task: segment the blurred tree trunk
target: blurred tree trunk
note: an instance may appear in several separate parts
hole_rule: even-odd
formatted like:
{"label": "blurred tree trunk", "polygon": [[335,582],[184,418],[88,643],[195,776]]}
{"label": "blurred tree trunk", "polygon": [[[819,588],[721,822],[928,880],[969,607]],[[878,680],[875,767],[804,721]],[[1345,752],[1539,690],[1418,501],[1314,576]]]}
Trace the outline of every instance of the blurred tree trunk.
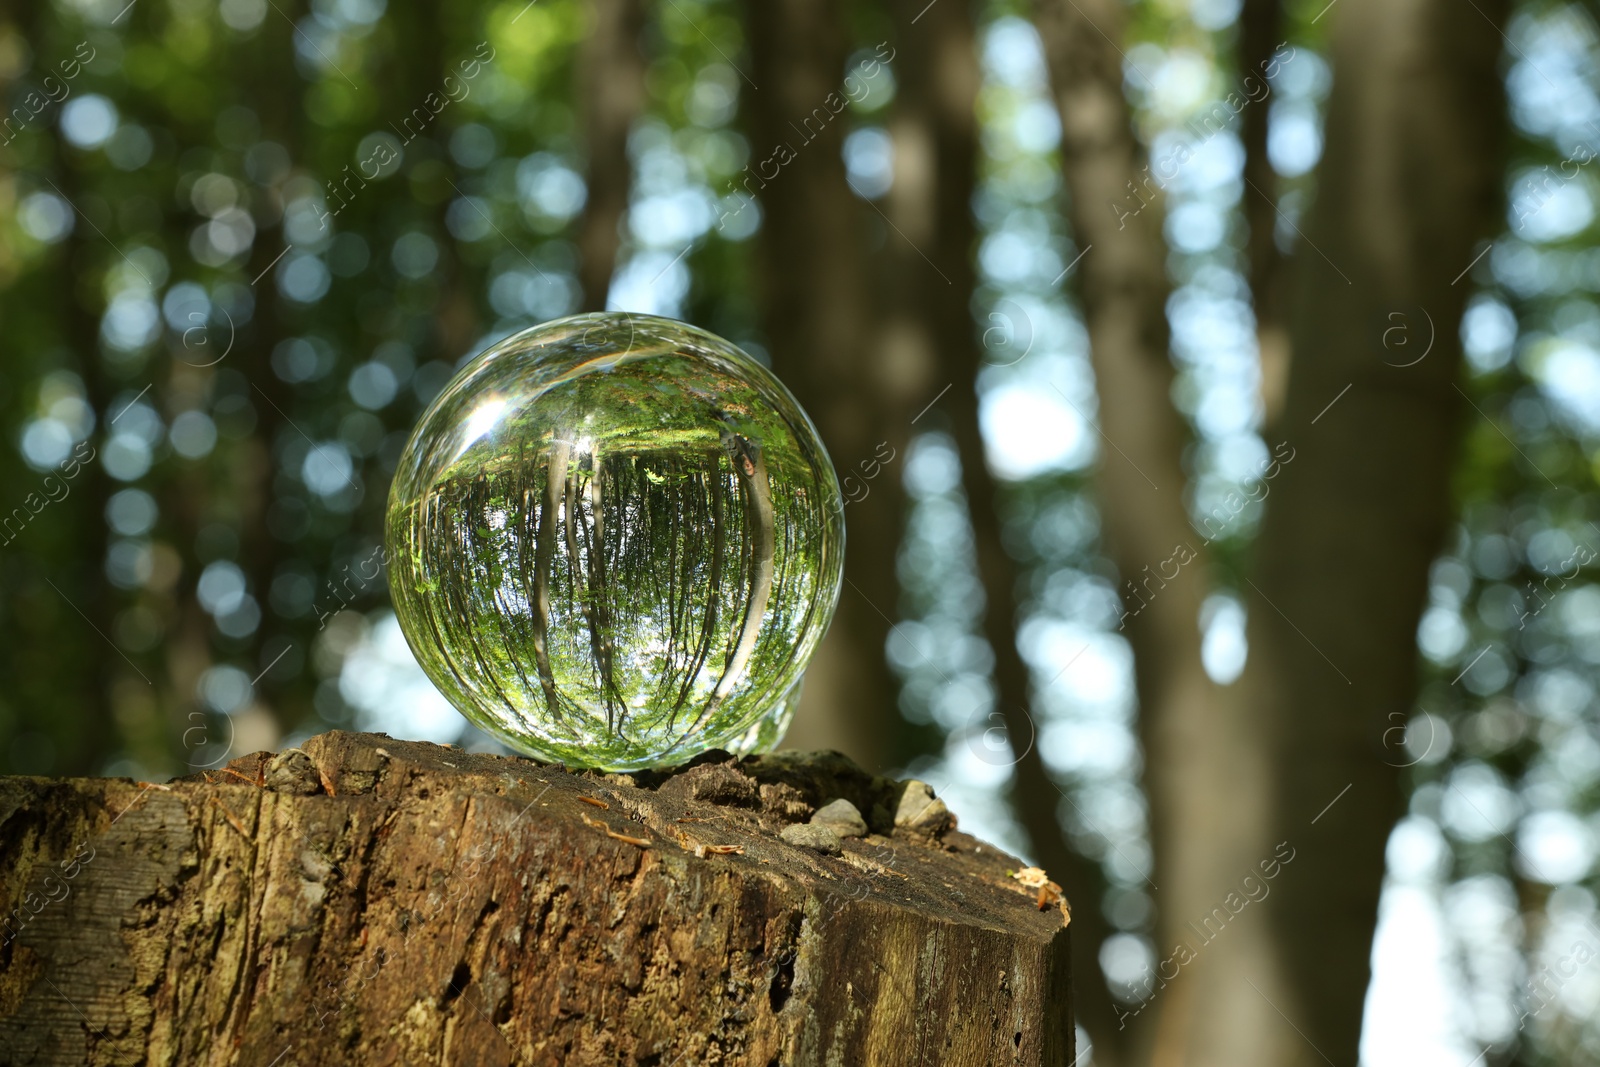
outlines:
{"label": "blurred tree trunk", "polygon": [[[437,346],[432,356],[455,362],[482,336],[477,295],[487,289],[487,270],[473,265],[472,257],[462,257],[460,244],[452,239],[447,217],[451,203],[462,191],[461,181],[431,179],[413,183],[413,197],[427,206],[426,228],[435,241],[439,256],[427,280],[435,289],[434,305],[426,316],[427,329],[416,332]],[[403,20],[394,65],[387,73],[403,101],[424,100],[471,54],[480,34],[446,12],[424,9],[429,16]],[[452,127],[462,119],[460,111],[431,123],[419,136],[417,147],[409,150],[413,158],[448,158]],[[363,470],[371,494],[370,471]],[[452,40],[453,31],[459,31],[461,42]]]}
{"label": "blurred tree trunk", "polygon": [[147,721],[118,723],[114,712],[118,685],[127,681],[153,692],[153,682],[130,671],[131,661],[115,642],[114,618],[120,594],[106,579],[104,564],[111,537],[104,514],[109,497],[117,489],[99,457],[111,435],[111,422],[121,413],[111,407],[116,384],[108,380],[100,346],[99,323],[105,307],[103,284],[108,269],[124,263],[106,244],[105,231],[115,232],[109,203],[95,193],[89,181],[90,168],[75,166],[71,154],[58,152],[58,191],[71,204],[76,216],[57,269],[61,272],[59,293],[71,295],[60,301],[61,335],[76,356],[83,375],[86,399],[100,432],[95,461],[84,464],[73,488],[81,524],[75,532],[71,566],[55,574],[55,591],[47,595],[67,601],[58,605],[59,633],[70,633],[80,647],[91,650],[71,678],[89,698],[73,709],[80,722],[67,739],[55,733],[53,739],[67,741],[61,765],[100,771],[117,746],[128,741],[126,726],[148,726]]}
{"label": "blurred tree trunk", "polygon": [[1456,456],[1461,402],[1459,324],[1472,284],[1465,275],[1482,239],[1494,231],[1502,192],[1505,122],[1499,64],[1505,0],[1467,9],[1446,0],[1347,0],[1331,12],[1333,82],[1315,204],[1303,226],[1307,247],[1298,253],[1290,318],[1293,354],[1281,437],[1297,450],[1267,504],[1249,613],[1249,662],[1242,685],[1259,737],[1272,740],[1271,831],[1263,843],[1290,840],[1300,855],[1269,910],[1284,983],[1236,995],[1273,1004],[1259,1013],[1273,1040],[1219,1033],[1217,1064],[1355,1062],[1387,839],[1403,804],[1396,756],[1383,735],[1410,715],[1417,683],[1415,638],[1430,569],[1452,518],[1448,483]]}
{"label": "blurred tree trunk", "polygon": [[[1448,479],[1455,446],[1459,347],[1455,332],[1469,290],[1452,284],[1495,214],[1500,158],[1501,112],[1496,25],[1429,0],[1386,6],[1375,0],[1352,0],[1335,13],[1335,87],[1308,249],[1297,255],[1287,319],[1294,354],[1280,432],[1291,459],[1271,485],[1249,610],[1250,661],[1244,680],[1225,697],[1200,671],[1195,625],[1203,567],[1189,563],[1186,583],[1168,582],[1127,628],[1135,652],[1159,881],[1158,958],[1180,962],[1183,980],[1158,980],[1133,1059],[1161,1064],[1265,1065],[1355,1061],[1386,839],[1400,805],[1398,777],[1382,760],[1382,734],[1408,713],[1415,688],[1415,633],[1431,564],[1449,519]],[[1125,576],[1165,557],[1161,537],[1194,538],[1181,509],[1178,423],[1170,410],[1159,198],[1127,129],[1115,7],[1046,1],[1039,18],[1063,119],[1063,152],[1074,230],[1087,245],[1082,282],[1106,438],[1138,474],[1107,458],[1102,493],[1110,551]],[[1281,842],[1299,860],[1276,883],[1267,922],[1241,922],[1215,943],[1192,933]],[[1276,253],[1254,240],[1251,250],[1263,325],[1274,323]],[[1247,61],[1272,44],[1271,13],[1252,6],[1241,45]],[[1247,213],[1259,237],[1276,214],[1272,188],[1246,189]],[[1411,329],[1411,345],[1390,354],[1380,345],[1392,311]],[[1264,174],[1264,127],[1250,124],[1251,181]],[[1403,369],[1431,340],[1433,357]]]}
{"label": "blurred tree trunk", "polygon": [[[1156,945],[1171,945],[1189,919],[1203,915],[1248,842],[1235,791],[1250,772],[1233,761],[1244,727],[1219,697],[1200,660],[1199,616],[1209,572],[1205,541],[1193,531],[1185,506],[1182,455],[1187,433],[1170,400],[1174,371],[1168,352],[1166,249],[1162,237],[1162,200],[1132,126],[1122,89],[1122,6],[1109,0],[1039,0],[1037,18],[1062,123],[1062,152],[1069,222],[1083,256],[1076,273],[1099,399],[1098,422],[1104,444],[1098,483],[1104,547],[1124,580],[1125,632],[1133,650],[1156,873],[1147,884],[1157,903]],[[1089,1029],[1103,1062],[1143,1059],[1154,1012]],[[1158,1010],[1185,1014],[1191,1007],[1185,995],[1157,995]]]}
{"label": "blurred tree trunk", "polygon": [[[260,192],[255,218],[258,233],[242,271],[252,283],[253,309],[251,324],[239,332],[236,355],[218,365],[241,372],[253,387],[250,402],[257,415],[257,433],[241,443],[235,482],[240,544],[239,559],[262,610],[262,634],[272,633],[280,623],[270,597],[272,583],[291,550],[269,525],[266,518],[275,501],[276,443],[283,432],[299,436],[287,419],[294,402],[294,390],[272,367],[272,352],[294,329],[285,319],[277,280],[290,240],[284,225],[284,184],[301,168],[306,168],[307,124],[300,83],[291,82],[296,92],[282,92],[284,76],[280,57],[293,51],[295,28],[289,18],[265,20],[255,40],[239,45],[231,59],[244,82],[255,90],[249,101],[260,122],[263,140],[283,146],[292,169]],[[174,659],[170,673],[191,675],[209,664],[211,623],[195,597],[193,580],[179,591],[177,613],[185,621],[173,639],[184,651]],[[271,672],[264,672],[257,683],[281,728],[291,728],[301,717],[306,701],[294,702],[294,695],[305,690],[292,684],[279,686]],[[201,480],[171,516],[193,545],[207,486]],[[174,689],[185,698],[194,691],[194,677],[173,678]],[[258,645],[258,671],[268,667],[265,645]],[[321,605],[327,594],[319,583],[316,600]],[[188,356],[201,364],[215,355]],[[194,702],[184,698],[179,704],[186,713]],[[296,9],[283,5],[292,18]]]}
{"label": "blurred tree trunk", "polygon": [[[925,0],[895,0],[892,10],[901,47],[895,62],[899,90],[890,127],[895,146],[893,183],[887,211],[897,233],[889,240],[896,260],[888,319],[907,341],[925,349],[939,368],[939,379],[953,384],[938,406],[957,444],[974,536],[976,563],[985,594],[984,634],[994,654],[995,712],[976,716],[966,725],[965,740],[980,761],[1012,764],[1011,805],[1030,842],[1034,858],[1060,882],[1074,906],[1075,1018],[1096,1032],[1108,1033],[1115,1011],[1097,958],[1109,929],[1100,904],[1106,886],[1099,865],[1068,849],[1057,814],[1063,799],[1044,766],[1033,721],[1030,670],[1017,648],[1018,567],[1003,545],[1004,493],[988,467],[980,423],[976,382],[986,350],[979,343],[969,299],[979,285],[974,259],[978,235],[973,209],[979,161],[977,98],[981,79],[971,6],[964,2],[927,5]],[[997,750],[991,739],[1002,731],[1011,747]],[[1012,321],[1013,339],[1029,327]]]}
{"label": "blurred tree trunk", "polygon": [[[837,3],[812,0],[752,0],[745,7],[755,86],[743,97],[752,161],[735,183],[758,198],[763,216],[759,252],[764,334],[771,349],[772,367],[812,416],[842,478],[853,475],[866,487],[865,497],[847,505],[846,584],[831,628],[807,672],[802,705],[788,743],[795,747],[840,749],[875,771],[893,762],[899,685],[885,658],[885,642],[899,609],[896,561],[904,521],[903,458],[914,415],[936,392],[928,359],[916,346],[880,332],[865,242],[878,221],[848,186],[841,155],[845,124],[846,21]],[[885,442],[897,457],[872,480],[864,480],[858,465],[871,461]]]}
{"label": "blurred tree trunk", "polygon": [[[1267,426],[1275,426],[1281,414],[1288,370],[1288,339],[1283,306],[1283,259],[1277,244],[1278,179],[1266,151],[1271,99],[1270,90],[1259,102],[1244,106],[1239,132],[1245,155],[1241,204],[1248,232],[1246,249],[1258,344],[1262,400]],[[1252,96],[1267,81],[1264,72],[1269,70],[1283,30],[1282,0],[1245,0],[1240,11],[1237,66],[1248,96]]]}
{"label": "blurred tree trunk", "polygon": [[629,131],[644,105],[644,61],[639,45],[645,17],[639,0],[593,0],[589,7],[591,25],[577,64],[577,100],[582,116],[588,167],[586,178],[588,194],[577,240],[580,260],[579,273],[585,311],[604,311],[620,243],[620,225],[627,208],[631,173],[627,151]]}

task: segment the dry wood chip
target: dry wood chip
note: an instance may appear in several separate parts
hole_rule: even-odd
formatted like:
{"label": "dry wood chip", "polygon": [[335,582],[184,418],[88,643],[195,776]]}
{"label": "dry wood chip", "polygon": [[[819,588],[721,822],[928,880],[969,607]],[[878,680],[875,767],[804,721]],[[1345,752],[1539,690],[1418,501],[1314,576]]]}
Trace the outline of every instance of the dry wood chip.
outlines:
{"label": "dry wood chip", "polygon": [[580,813],[580,817],[586,825],[600,829],[610,838],[641,847],[648,847],[653,843],[648,839],[634,837],[618,833],[609,828],[602,820],[594,819]]}
{"label": "dry wood chip", "polygon": [[1062,894],[1061,886],[1049,879],[1046,871],[1036,867],[1029,867],[1012,873],[1011,877],[1016,880],[1025,891],[1029,889],[1037,890],[1035,902],[1039,910],[1045,910],[1054,904],[1059,904],[1065,917],[1070,921],[1070,912]]}
{"label": "dry wood chip", "polygon": [[208,802],[217,807],[224,817],[237,832],[247,840],[251,840],[251,836],[240,821],[214,796],[207,796]]}
{"label": "dry wood chip", "polygon": [[1027,867],[1014,872],[1010,875],[1023,886],[1029,888],[1041,888],[1052,883],[1043,868],[1033,867]]}
{"label": "dry wood chip", "polygon": [[604,801],[588,796],[578,796],[578,801],[584,803],[603,809],[609,810],[610,805]]}
{"label": "dry wood chip", "polygon": [[257,777],[253,778],[227,767],[221,768],[219,773],[229,774],[259,788],[264,788],[265,784],[264,764],[262,764]]}

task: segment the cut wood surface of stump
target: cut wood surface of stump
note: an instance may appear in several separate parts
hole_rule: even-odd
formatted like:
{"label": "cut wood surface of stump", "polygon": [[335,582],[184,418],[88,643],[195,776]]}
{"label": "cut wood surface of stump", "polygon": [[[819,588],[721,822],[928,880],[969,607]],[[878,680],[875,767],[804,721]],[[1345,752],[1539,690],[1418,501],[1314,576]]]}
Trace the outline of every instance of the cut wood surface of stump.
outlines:
{"label": "cut wood surface of stump", "polygon": [[237,758],[225,769],[157,785],[118,779],[0,778],[0,1063],[9,1065],[630,1064],[644,1067],[1072,1064],[1066,908],[1042,874],[960,831],[927,786],[868,775],[839,754],[779,753],[737,760],[716,752],[669,771],[606,775],[369,734],[329,732],[286,752]]}

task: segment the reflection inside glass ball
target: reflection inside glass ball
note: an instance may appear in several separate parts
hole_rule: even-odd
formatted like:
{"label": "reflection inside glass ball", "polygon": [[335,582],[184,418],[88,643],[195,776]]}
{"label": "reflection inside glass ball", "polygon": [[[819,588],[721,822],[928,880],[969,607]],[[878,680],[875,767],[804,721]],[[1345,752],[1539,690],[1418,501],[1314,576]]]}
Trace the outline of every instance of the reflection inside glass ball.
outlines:
{"label": "reflection inside glass ball", "polygon": [[843,540],[840,493],[832,466],[809,420],[773,375],[728,342],[682,323],[650,316],[607,313],[548,322],[501,342],[468,364],[425,412],[401,456],[387,510],[390,582],[398,620],[424,671],[469,719],[520,752],[573,765],[625,770],[686,760],[710,748],[757,752],[776,745],[794,712],[802,670],[830,621],[841,583]]}

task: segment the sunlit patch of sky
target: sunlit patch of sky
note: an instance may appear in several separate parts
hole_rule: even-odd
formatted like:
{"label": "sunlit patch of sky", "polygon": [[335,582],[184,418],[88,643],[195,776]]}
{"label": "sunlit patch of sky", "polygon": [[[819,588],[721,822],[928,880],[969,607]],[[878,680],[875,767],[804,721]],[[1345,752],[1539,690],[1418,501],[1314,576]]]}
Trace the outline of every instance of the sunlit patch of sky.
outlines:
{"label": "sunlit patch of sky", "polygon": [[1226,685],[1236,680],[1242,672],[1245,665],[1247,650],[1245,631],[1246,614],[1240,601],[1235,597],[1224,594],[1216,594],[1206,600],[1202,610],[1201,623],[1203,634],[1201,649],[1202,664],[1208,675],[1219,684]]}
{"label": "sunlit patch of sky", "polygon": [[607,303],[608,310],[625,311],[674,317],[678,316],[689,289],[690,273],[681,260],[675,261],[671,253],[651,251],[639,253],[631,258],[614,277]]}
{"label": "sunlit patch of sky", "polygon": [[1127,49],[1125,66],[1125,85],[1131,98],[1139,103],[1154,121],[1163,125],[1181,120],[1213,95],[1218,87],[1218,77],[1207,56],[1182,46],[1168,50],[1149,42],[1141,42]]}
{"label": "sunlit patch of sky", "polygon": [[1132,661],[1131,651],[1125,640],[1116,634],[1086,629],[1070,621],[1036,617],[1028,619],[1019,629],[1018,647],[1038,672],[1057,677],[1056,685],[1080,708],[1104,713],[1115,719],[1123,719],[1132,711],[1131,696]]}
{"label": "sunlit patch of sky", "polygon": [[1514,1006],[1522,968],[1518,944],[1524,931],[1514,889],[1504,877],[1493,873],[1468,876],[1445,887],[1441,896],[1445,923],[1456,939],[1466,986],[1463,1012],[1459,1012],[1468,1039],[1493,1044],[1506,1044],[1516,1033],[1517,1013]]}
{"label": "sunlit patch of sky", "polygon": [[985,78],[1022,93],[1041,94],[1047,91],[1048,79],[1042,50],[1034,27],[1026,20],[1014,17],[1003,17],[993,22],[985,31],[981,44],[984,74]]}
{"label": "sunlit patch of sky", "polygon": [[1597,66],[1597,44],[1593,21],[1572,6],[1563,5],[1539,10],[1525,10],[1513,16],[1507,31],[1514,60],[1506,81],[1512,119],[1527,133],[1556,138],[1560,147],[1569,147],[1578,138],[1594,144],[1594,124],[1600,121],[1600,102],[1593,85],[1593,73]]}
{"label": "sunlit patch of sky", "polygon": [[1600,436],[1600,353],[1588,343],[1561,338],[1549,338],[1528,347],[1522,360],[1529,372],[1575,429],[1591,437]]}
{"label": "sunlit patch of sky", "polygon": [[1594,864],[1595,844],[1593,833],[1588,824],[1568,810],[1547,810],[1533,813],[1520,823],[1517,834],[1516,865],[1524,876],[1546,884],[1555,885],[1571,884],[1589,873]]}
{"label": "sunlit patch of sky", "polygon": [[1568,161],[1570,168],[1548,167],[1525,170],[1514,179],[1507,209],[1508,226],[1520,237],[1531,242],[1554,242],[1576,235],[1588,227],[1594,218],[1594,204],[1588,177],[1577,169],[1576,161]]}
{"label": "sunlit patch of sky", "polygon": [[1079,365],[1078,360],[1032,356],[1028,367],[1008,376],[1006,381],[982,392],[980,415],[990,466],[1002,479],[1021,480],[1056,470],[1081,470],[1091,465],[1098,453],[1098,441],[1084,415],[1085,408],[1092,410],[1093,399],[1064,372],[1065,365]]}
{"label": "sunlit patch of sky", "polygon": [[849,184],[857,194],[868,199],[878,199],[888,192],[893,180],[893,159],[892,142],[886,130],[878,126],[865,126],[849,132],[843,143],[843,153]]}
{"label": "sunlit patch of sky", "polygon": [[348,449],[343,442],[333,440],[318,442],[306,451],[300,470],[302,481],[314,493],[323,497],[333,496],[346,488],[354,474],[354,466]]}
{"label": "sunlit patch of sky", "polygon": [[1121,776],[1139,770],[1139,754],[1131,734],[1115,723],[1090,717],[1050,719],[1041,725],[1037,741],[1041,755],[1051,771],[1064,776],[1102,777]]}
{"label": "sunlit patch of sky", "polygon": [[519,162],[515,173],[518,193],[525,212],[538,221],[546,220],[563,223],[575,217],[586,201],[586,186],[581,176],[559,156],[546,152],[535,152]]}
{"label": "sunlit patch of sky", "polygon": [[1600,1006],[1600,928],[1596,924],[1596,907],[1594,895],[1586,889],[1568,885],[1552,892],[1548,909],[1549,921],[1538,946],[1531,954],[1527,1011],[1534,1029],[1548,1033],[1563,1025],[1570,1030],[1572,1023],[1592,1019]]}
{"label": "sunlit patch of sky", "polygon": [[1391,834],[1388,846],[1388,875],[1379,908],[1379,923],[1372,954],[1373,977],[1366,996],[1365,1020],[1360,1051],[1362,1067],[1469,1067],[1480,1060],[1479,1050],[1461,1037],[1463,992],[1455,978],[1455,945],[1440,906],[1440,883],[1449,866],[1449,849],[1434,822],[1413,815],[1401,821]]}
{"label": "sunlit patch of sky", "polygon": [[1322,136],[1320,114],[1313,102],[1301,99],[1275,101],[1271,106],[1271,120],[1269,125],[1268,156],[1275,170],[1284,177],[1297,177],[1310,171],[1320,159],[1322,148]]}
{"label": "sunlit patch of sky", "polygon": [[1470,366],[1478,373],[1486,373],[1500,368],[1509,362],[1518,331],[1515,315],[1504,302],[1486,295],[1478,295],[1471,300],[1463,317],[1461,334],[1464,351]]}
{"label": "sunlit patch of sky", "polygon": [[443,744],[456,742],[463,734],[464,720],[443,695],[433,685],[416,662],[393,613],[386,609],[373,613],[363,636],[346,654],[338,675],[339,693],[355,712],[357,728]]}
{"label": "sunlit patch of sky", "polygon": [[1242,8],[1242,0],[1190,0],[1188,5],[1191,18],[1196,25],[1206,30],[1215,31],[1225,30],[1235,22]]}
{"label": "sunlit patch of sky", "polygon": [[[679,317],[692,280],[687,260],[694,247],[714,234],[724,240],[741,241],[753,235],[761,217],[758,205],[729,181],[746,156],[743,139],[727,131],[675,133],[663,122],[653,119],[640,122],[628,140],[634,175],[627,218],[628,240],[607,297],[607,309]],[[701,117],[708,121],[714,117],[709,112]]]}
{"label": "sunlit patch of sky", "polygon": [[1127,933],[1118,933],[1110,936],[1102,943],[1099,955],[1100,965],[1113,989],[1122,991],[1121,1000],[1137,1000],[1135,990],[1145,983],[1145,979],[1155,968],[1157,960],[1153,946],[1147,938]]}
{"label": "sunlit patch of sky", "polygon": [[25,197],[18,209],[18,221],[28,235],[45,244],[51,244],[63,239],[70,233],[76,222],[75,212],[61,197],[45,192],[34,192]]}
{"label": "sunlit patch of sky", "polygon": [[79,148],[88,149],[98,148],[111,138],[117,128],[119,115],[115,105],[106,97],[96,94],[75,96],[62,106],[60,118],[61,130],[66,139]]}
{"label": "sunlit patch of sky", "polygon": [[732,67],[724,63],[714,63],[703,67],[697,74],[685,105],[688,116],[693,123],[706,129],[713,129],[727,124],[734,118],[737,104],[739,75]]}

